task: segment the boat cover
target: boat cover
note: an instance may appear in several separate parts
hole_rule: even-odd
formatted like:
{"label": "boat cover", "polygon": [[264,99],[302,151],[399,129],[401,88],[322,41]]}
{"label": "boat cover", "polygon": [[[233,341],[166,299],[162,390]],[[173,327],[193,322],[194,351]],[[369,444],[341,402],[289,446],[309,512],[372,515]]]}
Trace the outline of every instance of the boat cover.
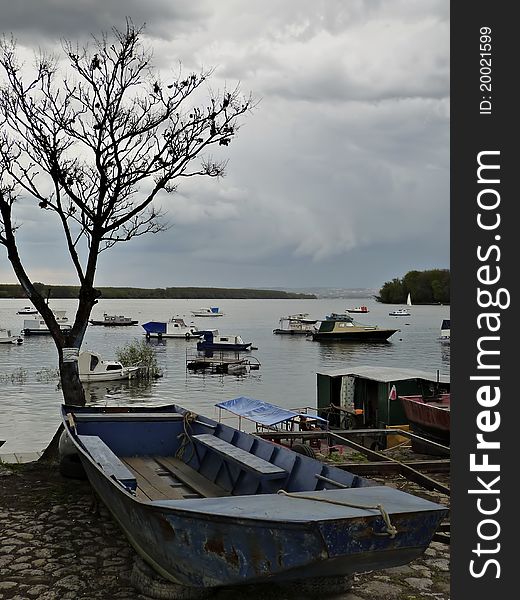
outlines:
{"label": "boat cover", "polygon": [[282,422],[291,420],[297,417],[303,417],[327,423],[327,420],[317,416],[293,411],[262,401],[247,397],[239,397],[218,403],[214,406],[227,410],[232,413],[250,420],[265,426],[273,426]]}

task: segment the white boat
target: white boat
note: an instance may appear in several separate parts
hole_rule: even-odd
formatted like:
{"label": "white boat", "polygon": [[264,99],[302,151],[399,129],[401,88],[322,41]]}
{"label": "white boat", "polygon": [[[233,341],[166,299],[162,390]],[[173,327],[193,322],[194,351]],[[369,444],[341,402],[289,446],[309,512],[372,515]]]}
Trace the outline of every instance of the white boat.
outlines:
{"label": "white boat", "polygon": [[162,338],[182,338],[186,339],[195,338],[199,338],[201,334],[192,322],[188,326],[182,316],[174,316],[166,322],[151,321],[141,325],[145,330],[147,338],[153,337]]}
{"label": "white boat", "polygon": [[397,309],[397,310],[390,312],[389,313],[390,316],[411,316],[411,312],[406,309]]}
{"label": "white boat", "polygon": [[106,361],[102,359],[100,355],[89,351],[82,351],[79,355],[78,361],[79,377],[81,382],[111,381],[131,378],[139,368],[138,366],[128,367],[124,367],[121,362],[110,360]]}
{"label": "white boat", "polygon": [[24,307],[18,311],[17,310],[17,314],[27,314],[29,315],[38,314],[38,310],[33,307],[29,306],[25,306],[27,307]]}
{"label": "white boat", "polygon": [[407,300],[406,304],[408,305],[406,306],[412,306],[411,298],[411,294],[409,293],[408,292]]}
{"label": "white boat", "polygon": [[194,317],[215,317],[222,316],[225,314],[220,311],[219,307],[203,307],[198,310],[191,312]]}
{"label": "white boat", "polygon": [[450,319],[443,319],[442,321],[440,330],[441,330],[440,336],[440,340],[445,343],[450,343],[451,330],[450,323]]}
{"label": "white boat", "polygon": [[360,306],[347,309],[347,312],[350,313],[361,313],[361,314],[370,312],[369,311],[369,309],[364,305]]}
{"label": "white boat", "polygon": [[273,334],[286,335],[311,335],[317,331],[316,325],[317,321],[316,319],[310,319],[308,313],[300,313],[296,314],[290,315],[283,317],[279,320],[280,327],[273,330]]}
{"label": "white boat", "polygon": [[[24,325],[22,331],[23,335],[50,335],[50,331],[42,317],[38,313],[36,316],[30,319],[24,319]],[[71,325],[68,322],[65,310],[54,310],[54,315],[57,323],[62,330],[67,329],[71,329]]]}
{"label": "white boat", "polygon": [[0,344],[19,344],[23,343],[23,339],[19,336],[13,336],[10,329],[0,327]]}

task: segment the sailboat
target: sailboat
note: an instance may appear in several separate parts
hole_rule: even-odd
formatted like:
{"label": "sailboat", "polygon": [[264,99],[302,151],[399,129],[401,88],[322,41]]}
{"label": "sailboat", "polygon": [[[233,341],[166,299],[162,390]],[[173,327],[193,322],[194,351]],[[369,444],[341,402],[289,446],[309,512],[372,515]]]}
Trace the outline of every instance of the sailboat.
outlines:
{"label": "sailboat", "polygon": [[411,298],[411,294],[409,293],[408,292],[407,300],[406,304],[408,305],[406,306],[412,306]]}

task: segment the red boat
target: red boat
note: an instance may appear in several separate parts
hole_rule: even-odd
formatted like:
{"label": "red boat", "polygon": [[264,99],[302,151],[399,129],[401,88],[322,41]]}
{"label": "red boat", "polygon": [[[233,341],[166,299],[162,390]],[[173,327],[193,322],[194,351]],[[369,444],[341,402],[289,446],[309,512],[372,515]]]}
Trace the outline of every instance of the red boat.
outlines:
{"label": "red boat", "polygon": [[449,446],[450,440],[450,393],[446,393],[430,397],[424,397],[420,395],[406,396],[399,396],[406,416],[414,432],[444,445]]}
{"label": "red boat", "polygon": [[368,313],[369,311],[367,307],[363,305],[363,306],[356,307],[348,309],[347,308],[347,312],[352,313]]}

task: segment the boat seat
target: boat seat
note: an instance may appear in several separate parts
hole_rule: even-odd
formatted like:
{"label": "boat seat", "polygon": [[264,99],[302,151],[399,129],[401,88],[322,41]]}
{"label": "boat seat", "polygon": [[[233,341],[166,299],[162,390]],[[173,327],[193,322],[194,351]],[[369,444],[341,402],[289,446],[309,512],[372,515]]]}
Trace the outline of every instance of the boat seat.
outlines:
{"label": "boat seat", "polygon": [[86,413],[74,413],[74,421],[79,422],[91,421],[92,422],[117,420],[117,422],[126,421],[156,421],[179,420],[183,420],[183,415],[179,413],[169,412],[162,413],[156,412],[147,413],[139,412],[131,413],[131,412],[122,414],[120,413]]}
{"label": "boat seat", "polygon": [[263,459],[237,447],[211,434],[201,434],[191,436],[191,438],[201,444],[234,463],[247,470],[268,479],[274,479],[287,476],[287,471]]}
{"label": "boat seat", "polygon": [[77,436],[95,462],[99,465],[108,476],[117,480],[125,487],[135,492],[137,485],[136,477],[128,468],[98,436],[82,435]]}

